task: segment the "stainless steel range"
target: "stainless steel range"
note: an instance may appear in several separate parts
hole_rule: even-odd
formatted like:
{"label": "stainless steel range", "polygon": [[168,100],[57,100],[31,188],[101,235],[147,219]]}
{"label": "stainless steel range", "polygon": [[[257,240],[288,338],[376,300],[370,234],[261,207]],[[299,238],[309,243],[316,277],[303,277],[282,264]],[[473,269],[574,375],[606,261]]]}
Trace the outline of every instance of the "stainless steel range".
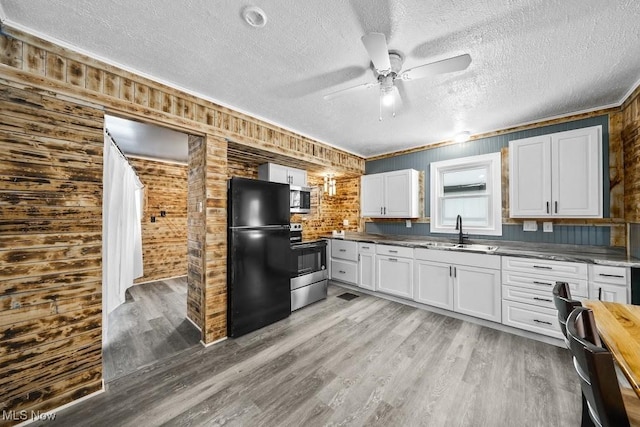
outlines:
{"label": "stainless steel range", "polygon": [[291,251],[291,312],[327,297],[327,285],[328,273],[326,267],[326,248],[327,244],[326,240],[302,241],[302,225],[298,223],[292,223],[290,229]]}

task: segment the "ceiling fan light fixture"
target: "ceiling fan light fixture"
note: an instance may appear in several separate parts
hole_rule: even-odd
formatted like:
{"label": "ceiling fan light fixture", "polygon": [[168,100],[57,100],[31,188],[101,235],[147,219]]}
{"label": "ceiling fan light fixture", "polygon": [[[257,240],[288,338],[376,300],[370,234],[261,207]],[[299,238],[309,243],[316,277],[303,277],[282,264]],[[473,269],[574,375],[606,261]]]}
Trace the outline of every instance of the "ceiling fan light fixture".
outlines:
{"label": "ceiling fan light fixture", "polygon": [[267,21],[267,16],[263,10],[256,6],[248,6],[242,10],[242,16],[247,23],[251,26],[257,28],[261,28],[265,26]]}
{"label": "ceiling fan light fixture", "polygon": [[381,104],[387,107],[392,106],[394,102],[394,98],[393,87],[387,87],[389,88],[381,87]]}
{"label": "ceiling fan light fixture", "polygon": [[455,142],[460,143],[467,142],[470,138],[470,132],[468,131],[462,131],[455,135],[454,140]]}

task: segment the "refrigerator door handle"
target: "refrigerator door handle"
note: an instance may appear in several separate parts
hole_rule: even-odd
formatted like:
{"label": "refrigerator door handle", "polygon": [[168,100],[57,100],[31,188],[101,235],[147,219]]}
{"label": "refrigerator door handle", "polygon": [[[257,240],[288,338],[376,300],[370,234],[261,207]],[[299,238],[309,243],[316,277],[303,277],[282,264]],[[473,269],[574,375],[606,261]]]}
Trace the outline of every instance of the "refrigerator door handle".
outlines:
{"label": "refrigerator door handle", "polygon": [[263,226],[243,226],[229,227],[230,230],[247,230],[254,229],[258,230],[271,229],[290,229],[290,225],[267,225]]}

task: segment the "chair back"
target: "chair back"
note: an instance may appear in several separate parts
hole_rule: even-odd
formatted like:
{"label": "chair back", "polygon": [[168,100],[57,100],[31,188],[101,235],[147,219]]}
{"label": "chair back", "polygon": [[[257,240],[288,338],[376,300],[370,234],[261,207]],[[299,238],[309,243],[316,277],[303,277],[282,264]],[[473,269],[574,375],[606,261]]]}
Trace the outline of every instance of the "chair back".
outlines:
{"label": "chair back", "polygon": [[567,337],[566,324],[568,316],[576,307],[580,307],[581,305],[580,301],[574,300],[571,297],[569,285],[567,282],[562,282],[558,281],[553,289],[553,300],[558,313],[558,319],[561,330],[565,338],[565,342],[569,347],[569,343]]}
{"label": "chair back", "polygon": [[610,352],[603,347],[597,332],[592,310],[584,307],[577,307],[572,311],[567,320],[566,326],[570,349],[573,354],[574,367],[580,379],[582,393],[588,404],[589,415],[595,425],[605,427],[628,427],[629,423],[616,375],[613,358]]}

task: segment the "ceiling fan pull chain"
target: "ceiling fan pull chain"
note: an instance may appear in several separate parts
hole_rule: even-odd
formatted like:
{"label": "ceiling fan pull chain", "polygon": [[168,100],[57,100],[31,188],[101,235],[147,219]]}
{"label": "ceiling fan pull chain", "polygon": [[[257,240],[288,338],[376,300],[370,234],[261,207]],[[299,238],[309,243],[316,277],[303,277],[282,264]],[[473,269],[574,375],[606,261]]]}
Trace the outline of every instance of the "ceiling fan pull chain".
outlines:
{"label": "ceiling fan pull chain", "polygon": [[383,102],[379,101],[379,121],[382,121],[382,103]]}

